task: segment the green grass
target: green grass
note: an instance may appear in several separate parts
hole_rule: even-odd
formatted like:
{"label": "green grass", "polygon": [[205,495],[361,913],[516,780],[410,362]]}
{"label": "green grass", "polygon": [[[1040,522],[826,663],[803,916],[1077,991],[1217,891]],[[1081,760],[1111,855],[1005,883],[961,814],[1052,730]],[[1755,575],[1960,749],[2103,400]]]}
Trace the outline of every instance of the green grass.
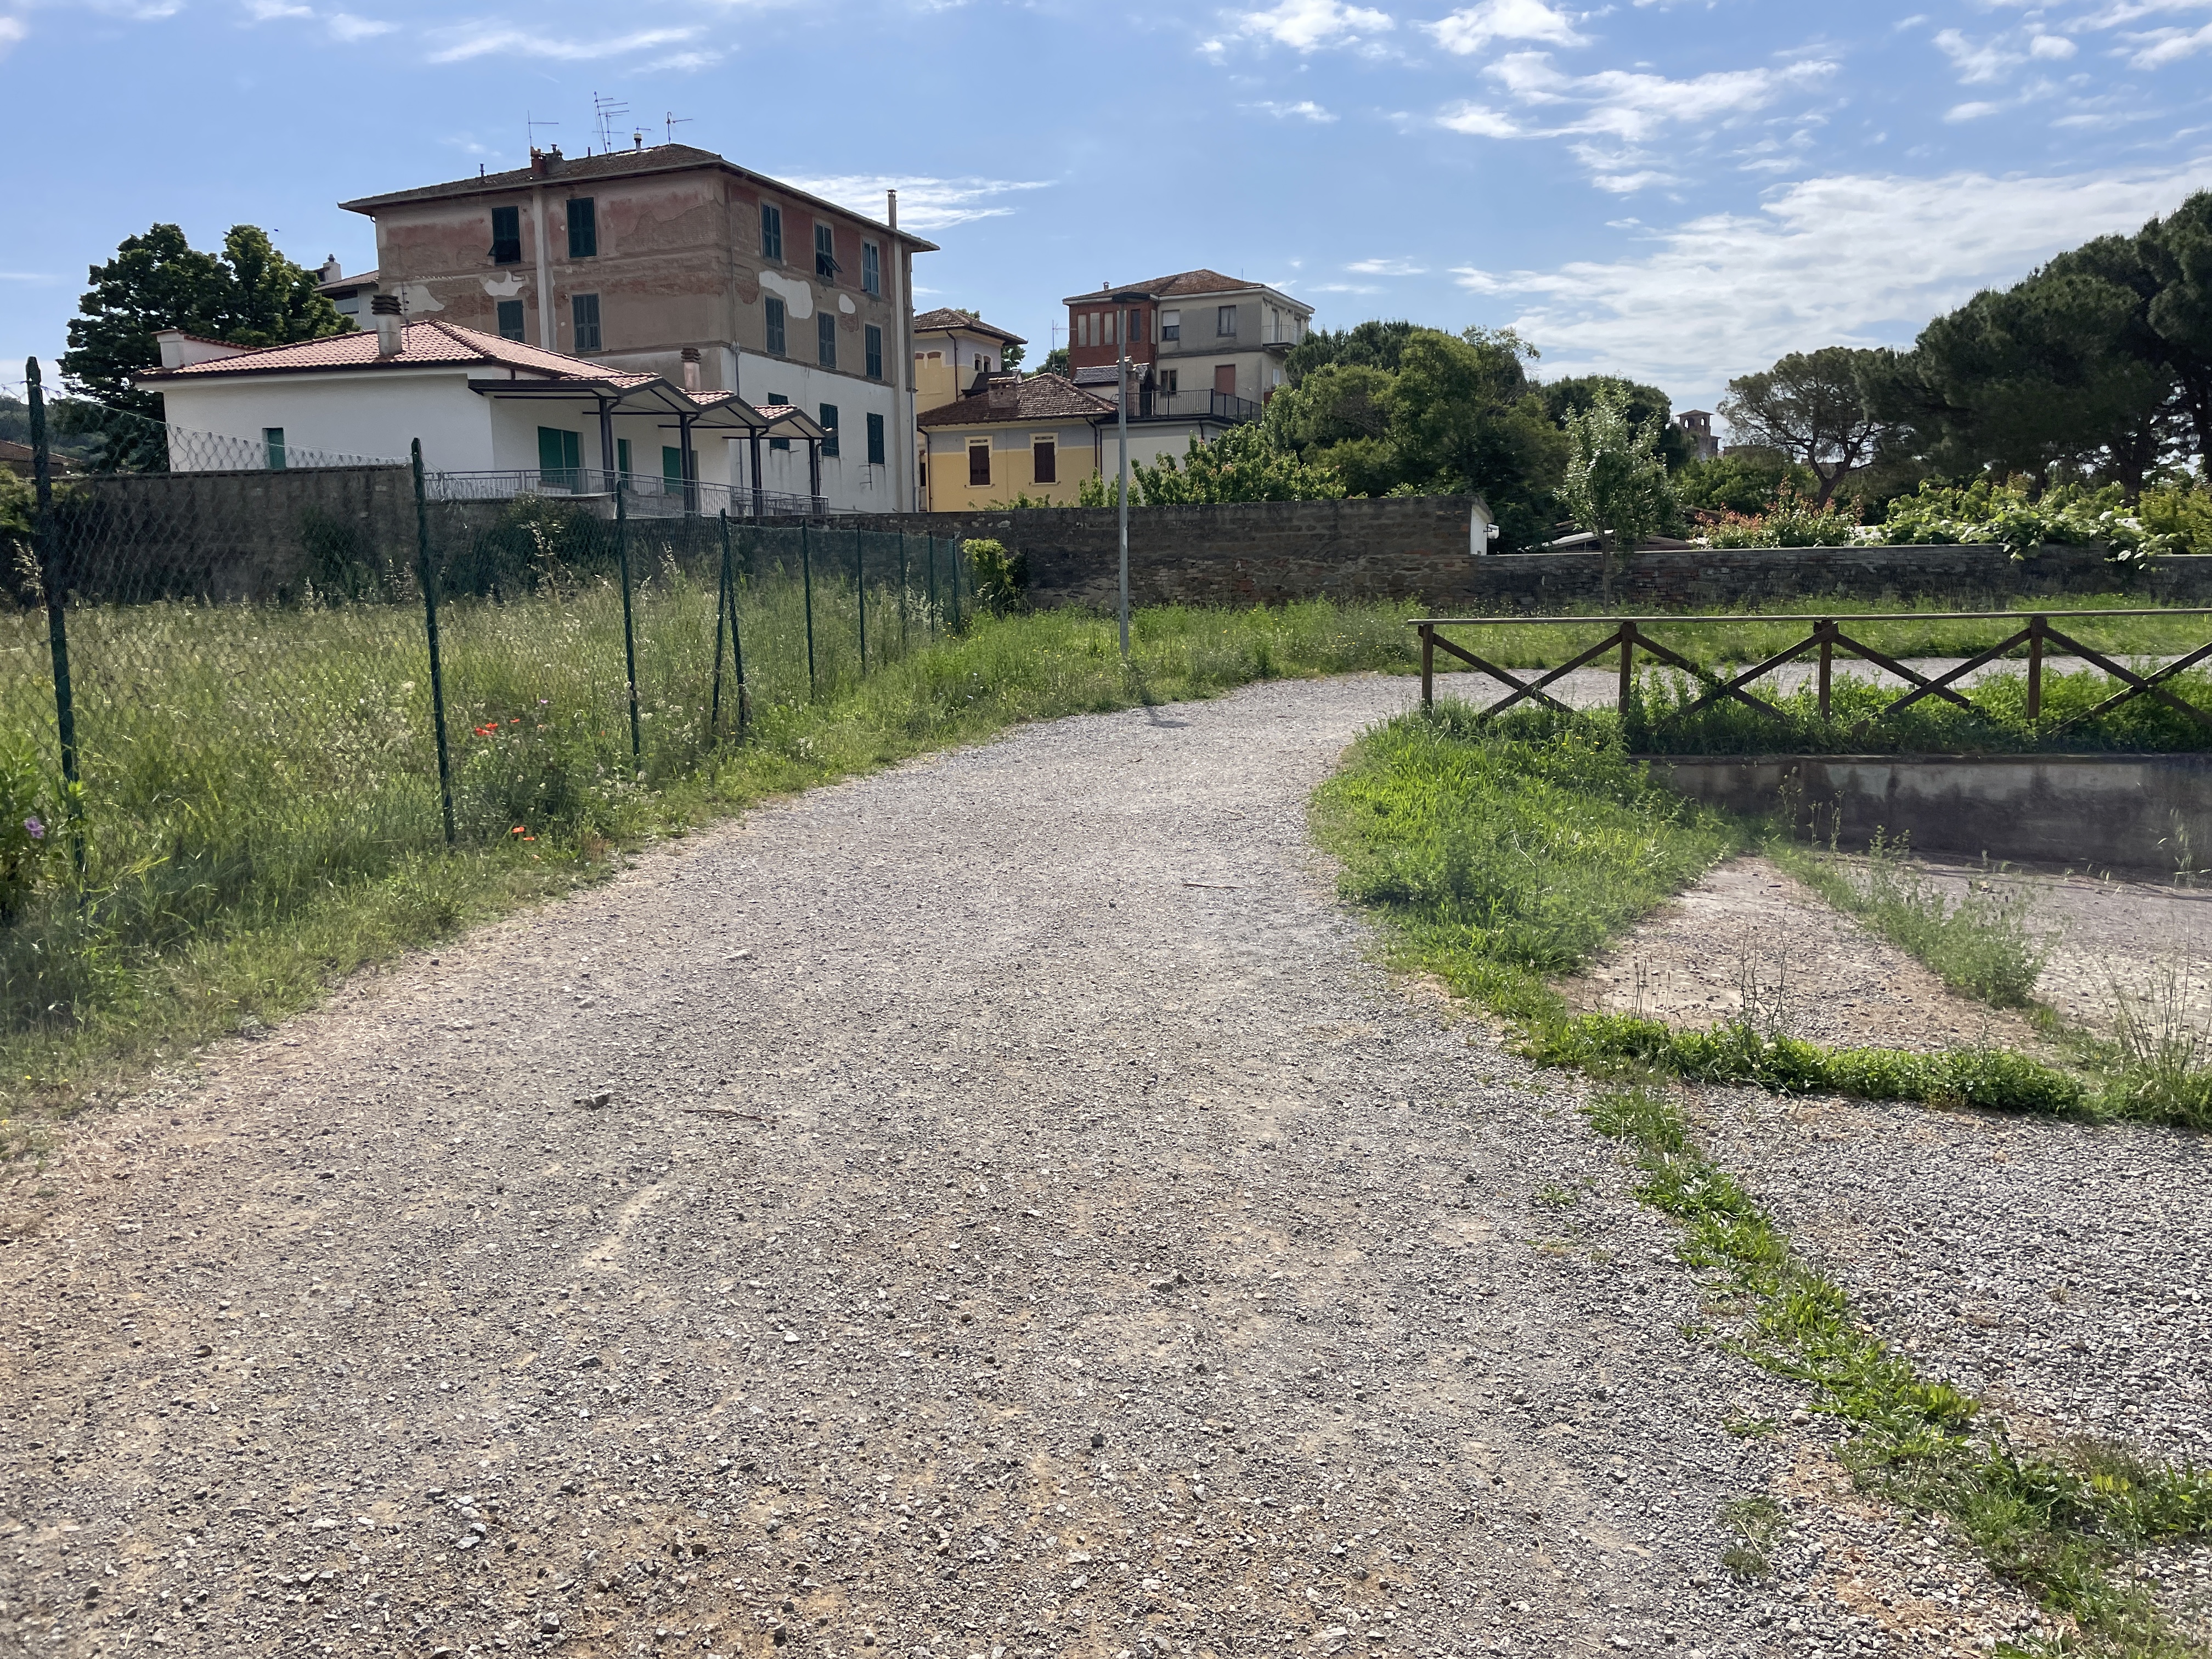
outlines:
{"label": "green grass", "polygon": [[1316,829],[1343,862],[1346,895],[1389,916],[1399,966],[1436,975],[1453,988],[1510,1016],[1551,1018],[1558,1004],[1545,979],[1573,971],[1617,933],[1752,841],[1748,826],[1656,785],[1621,749],[1608,715],[1562,717],[1535,710],[1483,722],[1457,703],[1440,702],[1433,714],[1402,716],[1365,734],[1316,799]]}
{"label": "green grass", "polygon": [[1837,908],[1858,917],[1877,933],[1927,965],[1952,988],[1999,1007],[2033,1008],[2034,989],[2056,942],[2056,933],[2032,927],[2027,917],[2033,896],[2025,887],[2002,893],[1988,878],[1970,882],[1966,894],[1950,900],[1933,880],[1911,866],[1904,846],[1877,836],[1863,860],[1846,859],[1832,848],[1809,848],[1778,838],[1766,848],[1769,856]]}
{"label": "green grass", "polygon": [[[2024,624],[2028,612],[2064,610],[2106,611],[2147,607],[2157,603],[2140,594],[2112,593],[2002,599],[1983,595],[1925,596],[1911,600],[1873,600],[1834,594],[1765,602],[1747,607],[1699,607],[1695,614],[1726,616],[1725,622],[1697,624],[1656,623],[1645,630],[1668,647],[1703,665],[1758,663],[1808,636],[1809,625],[1761,620],[1778,613],[1808,617],[1890,613],[1895,619],[1844,625],[1844,632],[1891,657],[1968,657],[1991,647]],[[1446,636],[1501,666],[1520,668],[1557,665],[1596,644],[1611,630],[1595,618],[1589,622],[1508,627],[1480,623],[1445,630]],[[2212,641],[2212,616],[2154,616],[2073,618],[2052,624],[2084,645],[2108,654],[2179,655]],[[2009,611],[2021,621],[1914,621],[1916,614],[1958,611]],[[1439,652],[1438,672],[1468,672]]]}
{"label": "green grass", "polygon": [[[1999,1652],[2175,1659],[2203,1650],[2174,1627],[2127,1571],[2143,1547],[2212,1536],[2212,1477],[2084,1443],[2062,1454],[2022,1451],[1979,1403],[1920,1372],[1857,1318],[1840,1288],[1799,1257],[1774,1219],[1695,1143],[1678,1107],[1655,1081],[1662,1076],[2047,1113],[2134,1116],[2203,1124],[2171,1104],[2206,1078],[2190,1028],[2148,1019],[2133,1041],[2139,1059],[2166,1043],[2168,1076],[2134,1099],[2008,1050],[1838,1050],[1756,1030],[1747,1021],[1694,1033],[1626,1015],[1571,1016],[1543,977],[1578,968],[1607,939],[1756,834],[1657,790],[1624,751],[1610,716],[1563,718],[1533,713],[1485,723],[1448,704],[1431,715],[1406,715],[1365,733],[1314,802],[1316,830],[1344,862],[1343,890],[1382,916],[1395,964],[1435,975],[1515,1024],[1525,1049],[1544,1063],[1576,1066],[1603,1083],[1585,1109],[1595,1129],[1618,1143],[1637,1167],[1638,1196],[1681,1224],[1680,1255],[1740,1322],[1729,1345],[1747,1360],[1808,1389],[1814,1407],[1846,1431],[1842,1456],[1861,1482],[1919,1513],[1943,1516],[1998,1574],[2031,1593],[2072,1634]],[[1756,1498],[1729,1509],[1723,1565],[1746,1578],[1764,1576],[1780,1516]],[[1733,1418],[1723,1426],[1739,1436],[1772,1432],[1771,1421]]]}
{"label": "green grass", "polygon": [[[1166,607],[1137,613],[1133,665],[1123,671],[1111,621],[1076,611],[976,619],[956,635],[915,603],[900,648],[897,595],[872,593],[871,674],[858,672],[856,592],[817,580],[816,689],[810,696],[800,592],[787,574],[764,573],[740,597],[753,720],[744,743],[708,720],[714,592],[670,566],[641,584],[636,604],[643,764],[630,767],[617,591],[600,582],[510,604],[469,601],[443,610],[460,846],[443,849],[420,612],[387,605],[317,609],[157,605],[72,612],[89,858],[82,903],[57,856],[15,921],[0,931],[0,1113],[68,1106],[147,1061],[307,1006],[345,973],[605,873],[619,849],[787,793],[1039,719],[1216,694],[1255,679],[1406,666],[1413,652],[1405,606],[1311,604],[1237,611]],[[0,730],[52,731],[42,614],[0,614]]]}
{"label": "green grass", "polygon": [[[2069,1652],[2128,1659],[2181,1659],[2203,1649],[2174,1626],[2125,1570],[2146,1546],[2197,1542],[2212,1535],[2212,1476],[2193,1468],[2160,1465],[2086,1443],[2063,1455],[2018,1450],[2001,1422],[1948,1384],[1927,1378],[1857,1319],[1840,1287],[1799,1257],[1773,1219],[1692,1140],[1678,1108],[1655,1087],[1634,1084],[1599,1091],[1586,1109],[1594,1127],[1619,1144],[1638,1171],[1638,1197],[1681,1224],[1679,1255],[1747,1311],[1729,1346],[1749,1361],[1810,1389],[1814,1409],[1846,1429],[1841,1457],[1861,1482],[1918,1513],[1946,1516],[1998,1575],[2027,1591],[2079,1633],[2064,1645],[2001,1645],[2000,1654]],[[1723,1519],[1739,1537],[1723,1554],[1723,1564],[1744,1577],[1762,1577],[1780,1516],[1767,1500],[1752,1498],[1733,1506]]]}
{"label": "green grass", "polygon": [[[1629,748],[1644,754],[1975,754],[2198,751],[2212,746],[2212,727],[2144,696],[2093,719],[2081,719],[2124,687],[2100,672],[2045,672],[2040,718],[2027,720],[2026,675],[2015,672],[1992,674],[1962,690],[1971,708],[1927,696],[1896,714],[1884,712],[1906,689],[1838,676],[1833,684],[1830,716],[1821,719],[1813,687],[1783,695],[1771,684],[1756,682],[1745,689],[1778,710],[1779,719],[1730,698],[1683,713],[1707,688],[1677,670],[1640,672],[1624,731]],[[2212,713],[2212,675],[2192,670],[2163,684],[2182,700]]]}

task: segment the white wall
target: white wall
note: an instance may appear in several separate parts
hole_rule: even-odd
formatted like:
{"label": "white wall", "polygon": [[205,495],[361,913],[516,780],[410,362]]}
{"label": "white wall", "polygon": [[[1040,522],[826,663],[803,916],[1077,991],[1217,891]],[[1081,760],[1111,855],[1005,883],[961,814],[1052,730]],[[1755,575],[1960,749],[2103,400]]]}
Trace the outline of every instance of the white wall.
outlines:
{"label": "white wall", "polygon": [[[823,403],[835,404],[839,411],[840,456],[822,459],[822,491],[831,511],[890,512],[901,510],[894,459],[899,445],[913,443],[912,432],[902,429],[897,416],[899,400],[890,381],[874,381],[777,357],[743,353],[739,368],[739,396],[755,406],[779,401],[793,403],[816,419]],[[771,453],[763,441],[763,486],[769,489],[805,495],[809,490],[807,446],[794,440],[790,452]],[[880,465],[866,464],[866,414],[880,414],[885,423],[885,461]],[[886,337],[886,374],[895,371],[889,356],[896,341]],[[841,361],[847,342],[840,336]]]}
{"label": "white wall", "polygon": [[[168,422],[180,428],[237,437],[260,453],[265,428],[283,428],[288,448],[387,460],[406,460],[411,439],[422,440],[426,464],[434,469],[474,470],[495,466],[491,416],[486,400],[468,390],[465,371],[392,369],[310,374],[224,377],[158,383]],[[187,444],[177,459],[187,468],[209,471],[238,464],[230,459],[192,454]]]}

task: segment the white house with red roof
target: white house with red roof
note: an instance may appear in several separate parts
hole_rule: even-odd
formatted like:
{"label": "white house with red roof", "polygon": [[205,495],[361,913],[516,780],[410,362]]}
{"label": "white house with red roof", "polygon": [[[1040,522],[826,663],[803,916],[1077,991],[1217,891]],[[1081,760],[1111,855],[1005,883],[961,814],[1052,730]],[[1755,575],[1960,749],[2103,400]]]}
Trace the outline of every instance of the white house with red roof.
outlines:
{"label": "white house with red roof", "polygon": [[276,469],[307,453],[404,460],[419,439],[428,469],[472,481],[475,493],[611,494],[620,474],[640,506],[681,503],[698,511],[865,511],[864,503],[840,501],[821,476],[822,427],[790,405],[753,406],[731,391],[700,391],[688,359],[684,386],[655,373],[619,368],[437,320],[401,321],[393,300],[379,298],[375,329],[255,349],[163,331],[161,365],[133,377],[137,386],[161,393],[169,424],[243,441]]}

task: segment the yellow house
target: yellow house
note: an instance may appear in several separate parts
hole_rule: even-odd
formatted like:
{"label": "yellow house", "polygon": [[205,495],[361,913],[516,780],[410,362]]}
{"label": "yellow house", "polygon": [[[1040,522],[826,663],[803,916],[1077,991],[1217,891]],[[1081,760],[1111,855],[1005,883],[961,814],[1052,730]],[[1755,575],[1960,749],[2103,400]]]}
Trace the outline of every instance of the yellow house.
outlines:
{"label": "yellow house", "polygon": [[1114,418],[1114,405],[1054,374],[1005,375],[988,380],[983,390],[926,410],[916,419],[923,450],[923,497],[927,511],[970,511],[1021,500],[1056,506],[1077,506],[1082,482],[1099,477],[1104,443],[1101,425]]}
{"label": "yellow house", "polygon": [[1026,340],[958,309],[944,307],[915,314],[912,324],[915,407],[918,414],[957,400],[975,388],[979,374],[986,377],[1006,370],[1006,348],[1025,345]]}

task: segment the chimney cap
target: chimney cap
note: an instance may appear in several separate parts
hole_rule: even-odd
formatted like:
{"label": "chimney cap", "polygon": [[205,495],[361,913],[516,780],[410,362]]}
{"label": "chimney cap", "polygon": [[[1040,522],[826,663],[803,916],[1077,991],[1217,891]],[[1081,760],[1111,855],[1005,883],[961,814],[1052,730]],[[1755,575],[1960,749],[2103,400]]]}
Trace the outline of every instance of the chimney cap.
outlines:
{"label": "chimney cap", "polygon": [[682,349],[681,360],[686,362],[697,362],[701,361],[701,351],[696,346],[688,346]]}
{"label": "chimney cap", "polygon": [[397,295],[378,294],[371,297],[371,312],[373,315],[399,315],[401,312],[400,297]]}

